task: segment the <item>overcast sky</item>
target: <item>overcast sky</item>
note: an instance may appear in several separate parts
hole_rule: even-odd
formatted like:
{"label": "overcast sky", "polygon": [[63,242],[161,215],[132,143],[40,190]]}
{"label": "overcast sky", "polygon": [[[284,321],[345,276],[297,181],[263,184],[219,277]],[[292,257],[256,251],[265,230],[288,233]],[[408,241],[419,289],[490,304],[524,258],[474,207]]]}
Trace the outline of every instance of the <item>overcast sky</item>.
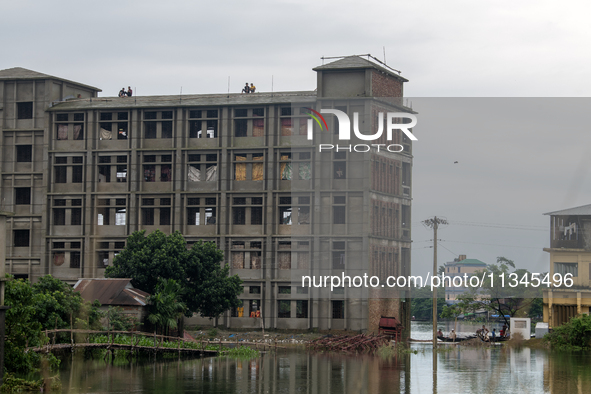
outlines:
{"label": "overcast sky", "polygon": [[[589,74],[591,25],[589,18],[591,7],[587,1],[461,1],[457,0],[373,1],[228,1],[208,2],[186,1],[0,1],[2,49],[0,69],[19,66],[103,88],[102,96],[115,96],[121,87],[132,86],[138,95],[206,93],[220,93],[228,91],[239,92],[245,82],[254,82],[259,91],[314,90],[317,80],[312,68],[323,63],[320,57],[371,53],[385,61],[411,81],[405,85],[406,97],[586,97],[591,91]],[[413,263],[416,269],[427,266],[431,250],[423,248],[430,236],[418,221],[433,215],[445,216],[452,224],[439,233],[443,241],[439,261],[448,261],[460,253],[489,262],[501,254],[537,271],[547,271],[548,257],[540,249],[548,244],[548,218],[541,213],[590,203],[587,172],[589,154],[588,121],[582,117],[589,101],[481,100],[441,100],[412,99],[415,109],[421,112],[415,146],[413,225]],[[574,115],[574,127],[561,127],[567,117],[555,110],[559,107]],[[444,108],[455,109],[454,116],[433,117]],[[510,128],[501,122],[512,107]],[[542,120],[552,121],[555,127],[547,126]],[[518,226],[529,226],[527,230],[511,229]],[[458,222],[476,222],[471,227]]]}

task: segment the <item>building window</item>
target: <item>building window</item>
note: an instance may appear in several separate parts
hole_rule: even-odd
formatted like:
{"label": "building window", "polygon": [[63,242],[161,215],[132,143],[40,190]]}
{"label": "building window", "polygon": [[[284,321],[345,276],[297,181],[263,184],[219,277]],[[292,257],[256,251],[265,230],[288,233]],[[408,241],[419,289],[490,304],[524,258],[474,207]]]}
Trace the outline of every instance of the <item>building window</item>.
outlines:
{"label": "building window", "polygon": [[278,318],[290,318],[291,316],[291,301],[289,300],[279,300],[278,303]]}
{"label": "building window", "polygon": [[234,137],[260,137],[264,136],[264,118],[265,108],[257,108],[253,109],[234,109]]}
{"label": "building window", "polygon": [[31,203],[31,188],[29,187],[26,187],[22,188],[15,188],[15,204],[18,205],[30,205]]}
{"label": "building window", "polygon": [[101,241],[96,243],[97,257],[97,264],[99,268],[103,268],[111,264],[115,257],[119,254],[121,250],[125,248],[125,241],[117,241],[113,242],[107,241]]}
{"label": "building window", "polygon": [[73,114],[73,121],[68,123],[69,114],[56,114],[56,122],[64,122],[62,123],[56,123],[56,140],[66,140],[70,139],[77,140],[84,140],[84,113],[79,113],[77,114]]}
{"label": "building window", "polygon": [[573,277],[578,277],[578,263],[554,263],[554,273],[556,273],[561,274],[564,278],[564,275],[568,274],[572,274]]}
{"label": "building window", "polygon": [[194,197],[187,197],[187,225],[215,225],[217,220],[217,201],[215,197],[198,198]]}
{"label": "building window", "polygon": [[31,162],[32,160],[32,146],[30,145],[17,145],[16,148],[17,158],[17,162]]}
{"label": "building window", "polygon": [[333,299],[332,304],[332,318],[335,319],[344,319],[344,301],[342,300],[338,300],[334,301]]}
{"label": "building window", "polygon": [[78,251],[73,251],[71,252],[70,253],[70,268],[80,268],[81,258],[81,253]]}
{"label": "building window", "polygon": [[332,259],[332,269],[345,269],[345,261],[346,243],[342,241],[337,242],[333,242]]}
{"label": "building window", "polygon": [[311,153],[309,152],[294,153],[294,155],[290,152],[282,152],[279,154],[280,170],[280,180],[293,180],[297,173],[297,180],[311,180]]}
{"label": "building window", "polygon": [[278,294],[291,294],[291,286],[278,286]]}
{"label": "building window", "polygon": [[234,197],[232,200],[232,223],[235,225],[243,225],[247,224],[254,225],[261,225],[263,212],[261,207],[263,198],[261,197]]}
{"label": "building window", "polygon": [[33,117],[33,102],[20,102],[18,103],[17,104],[17,115],[18,119],[32,119]]}
{"label": "building window", "polygon": [[173,121],[168,119],[173,119],[173,111],[149,111],[144,113],[144,139],[171,139],[173,136]]}
{"label": "building window", "polygon": [[120,112],[116,113],[116,120],[113,113],[109,112],[100,113],[100,120],[99,124],[100,128],[99,133],[99,140],[113,140],[111,139],[126,140],[129,136],[128,134],[129,112]]}
{"label": "building window", "polygon": [[30,244],[30,230],[13,230],[13,239],[14,247],[28,247]]}
{"label": "building window", "polygon": [[296,318],[308,318],[308,300],[297,300],[296,303]]}
{"label": "building window", "polygon": [[333,171],[333,179],[346,179],[346,152],[334,152]]}
{"label": "building window", "polygon": [[309,117],[309,110],[304,108],[300,108],[282,107],[280,115],[280,128],[281,136],[303,135],[307,135],[307,124]]}
{"label": "building window", "polygon": [[242,154],[235,154],[233,159],[234,169],[234,180],[239,181],[244,181],[248,180],[257,181],[262,181],[264,178],[264,157],[262,153],[256,153],[252,154],[248,153]]}
{"label": "building window", "polygon": [[218,138],[218,110],[191,110],[189,113],[189,138]]}
{"label": "building window", "polygon": [[99,164],[98,167],[98,182],[103,183],[109,183],[114,181],[119,182],[127,182],[127,156],[121,155],[123,156],[99,156],[98,159]]}
{"label": "building window", "polygon": [[104,225],[126,225],[126,198],[102,199],[97,199],[97,225],[101,226]]}
{"label": "building window", "polygon": [[156,225],[156,218],[158,218],[158,224],[161,226],[167,226],[171,224],[171,198],[142,198],[142,207],[141,211],[142,217],[142,225]]}
{"label": "building window", "polygon": [[261,286],[249,286],[249,293],[252,294],[261,294]]}
{"label": "building window", "polygon": [[278,269],[283,270],[290,270],[292,267],[292,262],[291,241],[279,241],[278,244],[278,254],[277,252]]}
{"label": "building window", "polygon": [[143,155],[143,162],[144,180],[147,182],[154,182],[158,181],[163,182],[171,182],[172,178],[172,154],[163,154],[161,155]]}
{"label": "building window", "polygon": [[190,153],[187,155],[188,169],[187,178],[189,182],[208,181],[218,181],[218,157],[217,153],[210,153],[202,154],[204,153],[196,154]]}
{"label": "building window", "polygon": [[334,205],[333,206],[333,224],[346,224],[346,196],[334,196],[333,201]]}
{"label": "building window", "polygon": [[[289,225],[296,224],[301,225],[310,224],[310,197],[306,196],[296,197],[279,196],[279,224],[284,225]],[[294,202],[298,202],[295,205]]]}

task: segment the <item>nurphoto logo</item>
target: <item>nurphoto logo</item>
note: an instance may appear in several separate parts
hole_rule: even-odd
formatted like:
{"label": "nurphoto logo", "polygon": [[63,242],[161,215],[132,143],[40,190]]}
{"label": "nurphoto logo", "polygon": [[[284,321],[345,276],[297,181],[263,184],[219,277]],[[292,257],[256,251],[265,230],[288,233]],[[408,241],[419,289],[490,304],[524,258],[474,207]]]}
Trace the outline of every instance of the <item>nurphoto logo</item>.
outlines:
{"label": "nurphoto logo", "polygon": [[[418,140],[409,129],[413,128],[417,123],[417,119],[415,115],[402,112],[398,112],[378,113],[378,130],[373,134],[362,134],[359,129],[359,112],[353,112],[353,132],[358,139],[365,141],[374,141],[379,139],[386,129],[386,136],[388,141],[392,141],[393,133],[394,130],[400,130],[412,141]],[[312,112],[308,114],[311,118],[307,121],[307,140],[313,140],[313,130],[314,120],[322,130],[329,130],[327,123],[322,114],[332,114],[337,117],[339,134],[339,140],[343,141],[347,141],[351,139],[351,122],[348,115],[344,112],[336,109],[322,109],[318,112],[310,108],[305,108]],[[380,151],[381,146],[390,152],[401,152],[405,148],[400,144],[360,144],[343,146],[328,144],[319,144],[319,151],[336,149],[336,151],[345,150],[359,152],[367,152],[373,147]],[[409,123],[396,123],[402,119],[410,119]],[[384,119],[386,119],[386,125],[384,128]]]}

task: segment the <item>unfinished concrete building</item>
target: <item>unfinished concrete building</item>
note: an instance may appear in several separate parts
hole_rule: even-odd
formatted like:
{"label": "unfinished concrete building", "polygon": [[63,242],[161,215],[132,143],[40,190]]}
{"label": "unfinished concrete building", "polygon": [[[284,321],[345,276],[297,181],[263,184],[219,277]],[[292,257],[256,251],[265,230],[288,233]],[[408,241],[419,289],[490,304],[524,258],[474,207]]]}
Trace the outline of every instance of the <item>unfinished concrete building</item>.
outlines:
{"label": "unfinished concrete building", "polygon": [[[237,328],[318,329],[376,330],[380,316],[396,316],[409,328],[409,294],[399,289],[385,295],[342,287],[331,290],[303,287],[300,277],[360,272],[384,277],[410,274],[410,230],[412,143],[400,130],[395,130],[392,141],[385,141],[386,134],[377,142],[403,145],[403,152],[330,150],[319,152],[319,144],[340,144],[336,116],[326,116],[328,131],[314,123],[314,139],[307,139],[308,109],[335,108],[350,114],[358,111],[364,132],[376,129],[382,112],[410,112],[402,103],[404,78],[386,66],[353,55],[316,68],[318,89],[314,91],[268,93],[98,98],[98,88],[15,67],[0,71],[2,179],[0,184],[1,210],[15,213],[7,219],[6,272],[33,280],[47,273],[73,284],[80,278],[99,278],[125,244],[127,236],[137,230],[181,231],[190,245],[199,240],[214,241],[224,251],[227,264],[244,280],[243,307],[229,312],[212,323]],[[194,324],[212,324],[208,319],[194,318]],[[368,143],[353,137],[347,144]]]}

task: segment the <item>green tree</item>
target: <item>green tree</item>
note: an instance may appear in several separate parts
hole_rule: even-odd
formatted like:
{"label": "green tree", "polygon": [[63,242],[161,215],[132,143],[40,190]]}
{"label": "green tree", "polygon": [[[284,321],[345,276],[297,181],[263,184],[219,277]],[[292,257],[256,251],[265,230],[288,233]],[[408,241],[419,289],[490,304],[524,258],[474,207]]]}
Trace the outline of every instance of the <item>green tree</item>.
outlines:
{"label": "green tree", "polygon": [[127,246],[115,259],[112,266],[107,267],[105,277],[122,278],[131,278],[134,286],[141,290],[154,294],[160,279],[173,279],[180,284],[182,291],[181,300],[187,307],[187,315],[192,312],[209,317],[217,317],[230,308],[239,306],[240,302],[237,297],[243,292],[242,282],[237,275],[229,276],[229,268],[227,264],[223,264],[224,254],[214,243],[200,241],[194,244],[192,248],[188,251],[185,239],[178,231],[168,236],[157,230],[146,236],[144,231],[135,232],[128,237]]}
{"label": "green tree", "polygon": [[[433,314],[433,293],[428,285],[417,289],[413,289],[411,294],[412,298],[411,303],[411,315],[420,320],[432,320]],[[446,303],[444,298],[440,297],[443,293],[439,288],[437,302],[437,315],[441,314]]]}
{"label": "green tree", "polygon": [[156,289],[156,293],[147,298],[150,305],[150,313],[148,319],[151,323],[156,325],[164,335],[169,335],[169,329],[174,329],[178,326],[178,322],[187,309],[184,303],[180,301],[182,292],[180,284],[173,279],[160,279],[159,283]]}
{"label": "green tree", "polygon": [[[505,316],[513,317],[519,315],[527,314],[533,304],[534,306],[536,299],[541,298],[542,285],[536,286],[531,285],[534,277],[528,270],[522,269],[517,269],[513,261],[503,257],[498,257],[496,264],[489,264],[484,270],[474,273],[480,278],[485,277],[481,287],[476,289],[471,287],[462,297],[465,308],[469,307],[473,309],[482,309],[487,310],[502,317],[508,326],[509,322]],[[504,276],[504,282],[500,280]]]}
{"label": "green tree", "polygon": [[[23,351],[28,347],[36,347],[44,344],[47,339],[43,333],[44,329],[62,328],[70,328],[70,321],[82,320],[88,322],[92,325],[98,323],[101,315],[97,308],[101,305],[97,303],[90,304],[84,301],[81,296],[65,283],[48,275],[40,278],[38,282],[32,286],[28,280],[15,279],[7,274],[8,279],[5,290],[5,304],[10,307],[6,314],[5,366],[8,372],[28,372],[35,368],[39,365],[40,357],[37,353]],[[51,355],[46,355],[52,365],[58,364],[57,359]]]}

